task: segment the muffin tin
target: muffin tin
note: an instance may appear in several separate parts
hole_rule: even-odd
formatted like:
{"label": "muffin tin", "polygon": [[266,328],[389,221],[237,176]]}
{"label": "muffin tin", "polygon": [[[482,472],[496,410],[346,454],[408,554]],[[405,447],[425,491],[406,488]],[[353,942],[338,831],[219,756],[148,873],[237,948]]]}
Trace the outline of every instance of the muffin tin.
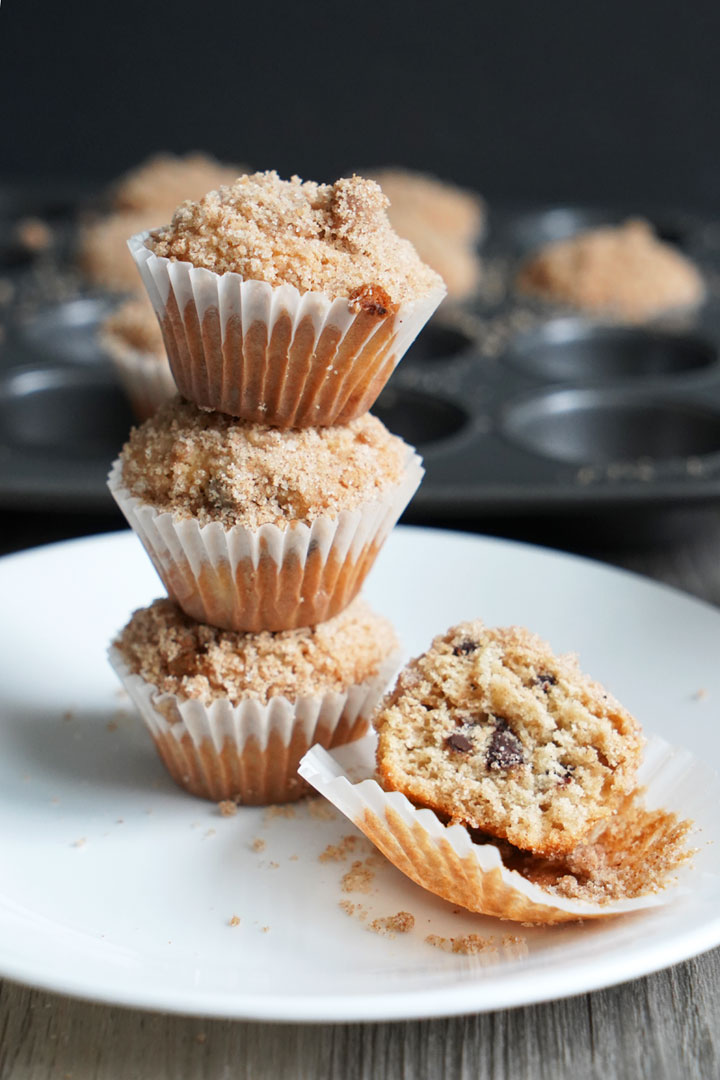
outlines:
{"label": "muffin tin", "polygon": [[[520,515],[598,514],[647,507],[658,509],[712,503],[720,498],[720,227],[691,215],[642,212],[665,238],[700,264],[708,284],[708,299],[696,314],[637,328],[601,323],[514,295],[510,285],[521,259],[534,248],[597,224],[624,221],[627,211],[577,207],[515,208],[493,211],[483,253],[486,270],[483,294],[474,304],[454,308],[446,303],[406,356],[373,409],[389,427],[418,447],[425,459],[426,477],[412,504],[410,518],[427,522]],[[58,268],[72,224],[73,202],[68,194],[36,189],[33,195],[8,188],[0,191],[0,501],[1,505],[108,511],[113,506],[105,486],[107,470],[134,421],[95,334],[117,299],[83,292],[73,275]],[[59,237],[54,251],[18,254],[14,225],[19,215],[44,217]]]}

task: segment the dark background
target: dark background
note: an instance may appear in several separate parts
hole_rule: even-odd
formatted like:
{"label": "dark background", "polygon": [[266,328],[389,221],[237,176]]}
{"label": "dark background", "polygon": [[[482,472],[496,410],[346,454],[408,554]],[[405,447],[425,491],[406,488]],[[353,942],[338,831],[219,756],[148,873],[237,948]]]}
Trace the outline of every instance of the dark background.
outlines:
{"label": "dark background", "polygon": [[506,3],[416,3],[304,4],[133,0],[118,5],[89,0],[7,0],[0,11],[0,99],[3,111],[2,170],[4,177],[48,175],[103,179],[112,177],[156,149],[206,149],[225,159],[326,181],[351,169],[394,162],[425,169],[478,188],[492,200],[537,199],[659,204],[710,210],[720,210],[719,5],[707,2]]}

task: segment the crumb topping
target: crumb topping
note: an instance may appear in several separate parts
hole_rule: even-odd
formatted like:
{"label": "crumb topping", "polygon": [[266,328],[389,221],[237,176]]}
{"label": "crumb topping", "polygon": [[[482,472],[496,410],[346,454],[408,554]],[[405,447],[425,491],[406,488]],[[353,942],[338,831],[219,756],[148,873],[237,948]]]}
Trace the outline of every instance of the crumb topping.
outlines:
{"label": "crumb topping", "polygon": [[166,357],[161,330],[151,303],[145,298],[138,297],[126,301],[111,314],[104,322],[101,329],[102,336],[109,347],[118,346],[132,349],[142,353],[156,354],[162,358]]}
{"label": "crumb topping", "polygon": [[207,704],[219,698],[228,698],[233,706],[250,697],[264,704],[277,695],[293,701],[302,696],[343,691],[376,675],[381,665],[397,645],[392,625],[357,598],[339,615],[312,628],[251,634],[223,630],[193,621],[167,598],[135,612],[114,643],[131,671],[164,692],[186,699],[198,699]]}
{"label": "crumb topping", "polygon": [[413,930],[415,923],[415,918],[411,913],[404,911],[400,911],[390,916],[376,918],[368,925],[368,929],[383,936],[388,936],[392,937],[398,933],[407,933]]}
{"label": "crumb topping", "polygon": [[651,226],[645,220],[630,220],[617,227],[603,227],[583,232],[569,239],[550,244],[529,259],[518,276],[518,287],[521,291],[538,294],[552,300],[590,311],[618,316],[633,321],[647,319],[667,311],[695,306],[703,300],[704,286],[700,273],[691,261],[656,236]]}
{"label": "crumb topping", "polygon": [[368,413],[343,426],[281,430],[241,421],[220,413],[204,411],[178,397],[160,408],[152,418],[133,430],[121,454],[123,482],[134,496],[162,511],[170,511],[181,517],[194,517],[203,525],[218,520],[226,529],[238,524],[255,529],[268,522],[284,528],[291,521],[310,522],[320,516],[336,517],[342,511],[376,499],[402,479],[407,450],[405,442],[390,433],[379,420]]}
{"label": "crumb topping", "polygon": [[224,164],[212,157],[200,152],[183,155],[160,153],[152,156],[124,174],[112,187],[111,196],[114,206],[122,211],[157,210],[162,221],[169,221],[175,207],[183,200],[201,198],[203,194],[212,188],[232,184],[239,174],[247,172],[246,166]]}
{"label": "crumb topping", "polygon": [[559,896],[594,903],[608,903],[661,891],[693,853],[686,844],[694,823],[664,809],[648,810],[644,804],[644,790],[636,789],[625,798],[615,814],[595,830],[595,834],[561,859],[544,859],[492,838],[474,835],[475,842],[492,842],[499,848],[505,866],[518,872],[529,881]]}
{"label": "crumb topping", "polygon": [[332,298],[346,297],[357,290],[376,288],[384,291],[393,305],[421,296],[443,285],[439,276],[422,262],[410,243],[396,236],[386,214],[388,200],[376,182],[356,176],[338,180],[332,185],[300,180],[299,176],[285,182],[274,171],[238,177],[232,185],[213,190],[197,201],[184,201],[174,212],[171,224],[155,231],[146,243],[157,256],[189,262],[220,274],[231,272],[275,286],[289,283],[301,292],[320,291]]}

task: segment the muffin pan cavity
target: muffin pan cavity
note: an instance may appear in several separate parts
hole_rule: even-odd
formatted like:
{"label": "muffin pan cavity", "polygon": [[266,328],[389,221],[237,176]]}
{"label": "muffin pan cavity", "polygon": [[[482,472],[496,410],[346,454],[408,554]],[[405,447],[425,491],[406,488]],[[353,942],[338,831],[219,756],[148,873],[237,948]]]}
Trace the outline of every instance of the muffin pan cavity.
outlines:
{"label": "muffin pan cavity", "polygon": [[110,373],[99,370],[47,366],[18,368],[0,377],[0,445],[24,453],[51,454],[55,457],[105,459],[108,468],[119,447],[125,440],[133,422],[133,418]]}
{"label": "muffin pan cavity", "polygon": [[706,408],[698,403],[650,397],[645,393],[629,395],[623,388],[603,389],[566,389],[537,395],[506,408],[502,428],[505,434],[530,451],[553,460],[578,465],[607,465],[641,461],[663,462],[720,453],[720,408]]}
{"label": "muffin pan cavity", "polygon": [[403,359],[402,363],[430,363],[438,361],[446,362],[473,348],[473,340],[467,333],[460,329],[444,323],[441,315],[435,317],[425,328],[413,344]]}
{"label": "muffin pan cavity", "polygon": [[52,359],[68,363],[93,364],[104,362],[104,355],[97,336],[102,323],[117,305],[112,299],[104,297],[84,297],[48,306],[25,316],[17,325],[15,332],[20,346],[37,354],[45,360]]}
{"label": "muffin pan cavity", "polygon": [[517,336],[507,352],[507,360],[532,375],[549,380],[599,383],[624,379],[637,380],[702,372],[718,363],[718,346],[701,336],[622,326],[594,326],[581,319],[554,319],[534,331]]}
{"label": "muffin pan cavity", "polygon": [[584,231],[604,226],[614,226],[634,218],[641,218],[649,222],[660,239],[685,251],[694,247],[702,230],[702,224],[690,215],[679,212],[657,211],[633,207],[615,209],[596,206],[557,206],[504,214],[497,224],[493,238],[501,247],[515,254],[526,255],[548,244],[568,239]]}
{"label": "muffin pan cavity", "polygon": [[400,388],[390,384],[382,392],[371,411],[393,432],[411,444],[423,448],[451,438],[465,429],[470,420],[469,414],[458,404],[408,388]]}

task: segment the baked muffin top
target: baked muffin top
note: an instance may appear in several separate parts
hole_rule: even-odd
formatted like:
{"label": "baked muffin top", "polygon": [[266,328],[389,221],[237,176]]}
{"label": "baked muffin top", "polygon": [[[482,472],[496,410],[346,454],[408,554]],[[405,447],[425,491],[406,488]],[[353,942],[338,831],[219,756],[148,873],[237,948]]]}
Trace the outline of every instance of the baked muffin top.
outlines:
{"label": "baked muffin top", "polygon": [[400,235],[412,240],[414,231],[430,230],[450,243],[473,246],[479,239],[485,228],[485,210],[482,198],[474,192],[428,174],[397,168],[387,168],[371,173],[390,201],[388,216],[392,225]]}
{"label": "baked muffin top", "polygon": [[586,231],[568,239],[551,244],[530,257],[521,269],[517,283],[519,290],[592,312],[612,315],[632,321],[641,321],[669,311],[697,306],[705,296],[702,277],[692,262],[671,246],[658,239],[650,225],[642,220],[629,220],[619,226],[608,226]]}
{"label": "baked muffin top", "polygon": [[161,330],[151,303],[146,298],[138,297],[127,300],[116,309],[102,324],[101,333],[105,343],[109,348],[117,347],[156,355],[161,358],[165,358],[165,350]]}
{"label": "baked muffin top", "polygon": [[124,211],[136,211],[151,210],[157,211],[155,224],[162,224],[169,220],[175,207],[184,199],[200,199],[209,189],[230,184],[241,174],[247,171],[245,166],[224,164],[213,157],[200,152],[177,155],[165,152],[151,156],[124,174],[111,187],[111,200],[116,209]]}
{"label": "baked muffin top", "polygon": [[343,510],[352,510],[379,497],[402,479],[409,448],[400,438],[391,434],[378,419],[368,413],[343,426],[282,430],[242,421],[224,414],[202,410],[178,397],[161,407],[155,415],[133,431],[121,454],[122,480],[133,496],[161,511],[198,519],[201,526],[217,520],[225,529],[238,524],[254,529],[268,522],[283,527],[296,521],[308,523],[320,516],[335,518]]}
{"label": "baked muffin top", "polygon": [[600,685],[581,672],[574,656],[555,656],[545,642],[522,627],[488,628],[479,619],[458,625],[433,640],[430,650],[407,665],[374,719],[378,733],[377,772],[388,789],[401,791],[416,804],[433,808],[449,820],[509,841],[518,848],[548,856],[566,853],[578,845],[596,824],[612,814],[634,783],[643,743],[638,722]]}
{"label": "baked muffin top", "polygon": [[292,701],[302,696],[341,692],[378,674],[381,665],[398,646],[390,621],[376,614],[358,597],[339,615],[314,627],[276,632],[245,633],[223,630],[194,621],[168,599],[158,599],[149,607],[137,610],[114,643],[131,671],[164,692],[209,703],[225,697],[234,705],[249,697],[264,704],[279,694]]}
{"label": "baked muffin top", "polygon": [[77,259],[80,269],[87,279],[96,285],[112,291],[144,294],[143,283],[127,244],[129,237],[158,225],[157,209],[147,209],[115,213],[87,221],[79,230],[77,244]]}
{"label": "baked muffin top", "polygon": [[387,217],[388,200],[376,182],[356,176],[339,180],[332,184],[320,184],[295,177],[285,182],[273,171],[240,176],[231,186],[208,192],[201,200],[183,202],[175,211],[171,224],[153,232],[146,244],[157,256],[189,262],[217,273],[235,272],[247,279],[266,282],[273,286],[290,284],[302,292],[319,291],[331,298],[346,297],[355,302],[372,290],[385,294],[389,308],[442,287],[442,278],[422,262],[410,243],[397,237]]}

